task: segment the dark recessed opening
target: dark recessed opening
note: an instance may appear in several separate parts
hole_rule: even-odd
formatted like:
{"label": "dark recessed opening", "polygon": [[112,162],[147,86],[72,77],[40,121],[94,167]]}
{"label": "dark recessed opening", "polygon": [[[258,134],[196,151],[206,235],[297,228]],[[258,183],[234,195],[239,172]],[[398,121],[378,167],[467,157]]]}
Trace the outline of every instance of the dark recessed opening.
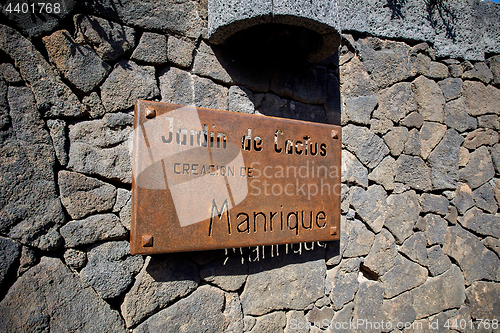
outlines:
{"label": "dark recessed opening", "polygon": [[252,27],[238,32],[229,37],[225,44],[229,46],[229,48],[235,57],[279,62],[302,61],[307,60],[310,55],[316,52],[322,46],[322,36],[318,33],[303,27],[283,24],[269,23]]}

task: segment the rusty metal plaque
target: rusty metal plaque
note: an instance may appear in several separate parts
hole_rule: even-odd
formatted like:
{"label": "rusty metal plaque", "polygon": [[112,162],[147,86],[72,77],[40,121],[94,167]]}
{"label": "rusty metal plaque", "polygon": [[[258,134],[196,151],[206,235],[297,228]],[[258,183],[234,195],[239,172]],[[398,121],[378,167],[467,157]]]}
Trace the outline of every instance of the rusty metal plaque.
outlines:
{"label": "rusty metal plaque", "polygon": [[338,240],[340,236],[340,185],[341,130],[339,126],[154,102],[138,100],[136,104],[133,146],[133,167],[131,245],[131,254],[146,254],[203,250],[316,241]]}

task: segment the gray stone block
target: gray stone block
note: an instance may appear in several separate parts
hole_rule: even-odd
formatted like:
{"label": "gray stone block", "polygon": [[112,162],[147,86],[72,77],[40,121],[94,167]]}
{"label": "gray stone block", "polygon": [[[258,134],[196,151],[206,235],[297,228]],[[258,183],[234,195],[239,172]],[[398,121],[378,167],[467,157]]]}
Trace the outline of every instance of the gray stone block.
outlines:
{"label": "gray stone block", "polygon": [[471,60],[484,60],[484,55],[490,53],[500,53],[500,45],[498,41],[498,33],[500,29],[500,4],[486,1],[478,3],[473,0],[454,2],[437,3],[433,6],[419,0],[410,0],[403,2],[390,2],[363,0],[340,0],[338,6],[341,14],[342,30],[352,30],[392,38],[418,40],[430,42],[436,49],[436,56],[440,57],[463,58]]}

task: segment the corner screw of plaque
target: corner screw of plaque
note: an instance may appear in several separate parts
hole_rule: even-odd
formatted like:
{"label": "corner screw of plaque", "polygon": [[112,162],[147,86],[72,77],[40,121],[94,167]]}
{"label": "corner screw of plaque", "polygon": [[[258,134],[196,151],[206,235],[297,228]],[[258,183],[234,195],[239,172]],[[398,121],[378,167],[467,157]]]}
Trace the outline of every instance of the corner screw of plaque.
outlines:
{"label": "corner screw of plaque", "polygon": [[153,245],[153,236],[149,235],[143,235],[142,238],[142,246],[145,247],[152,247]]}
{"label": "corner screw of plaque", "polygon": [[336,235],[337,233],[337,227],[331,227],[330,230],[331,235]]}
{"label": "corner screw of plaque", "polygon": [[156,117],[156,111],[153,109],[146,108],[146,118],[151,119]]}
{"label": "corner screw of plaque", "polygon": [[332,130],[332,139],[338,139],[338,132],[336,130]]}

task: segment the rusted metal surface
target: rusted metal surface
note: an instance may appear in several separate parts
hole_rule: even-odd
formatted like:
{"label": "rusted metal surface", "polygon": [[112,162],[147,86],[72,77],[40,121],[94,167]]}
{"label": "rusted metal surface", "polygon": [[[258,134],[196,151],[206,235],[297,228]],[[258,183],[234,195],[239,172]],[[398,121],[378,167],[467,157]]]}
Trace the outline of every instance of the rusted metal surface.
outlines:
{"label": "rusted metal surface", "polygon": [[136,102],[133,150],[133,166],[131,248],[133,254],[149,254],[316,241],[338,240],[340,236],[340,180],[341,130],[339,126],[160,103],[140,100]]}

